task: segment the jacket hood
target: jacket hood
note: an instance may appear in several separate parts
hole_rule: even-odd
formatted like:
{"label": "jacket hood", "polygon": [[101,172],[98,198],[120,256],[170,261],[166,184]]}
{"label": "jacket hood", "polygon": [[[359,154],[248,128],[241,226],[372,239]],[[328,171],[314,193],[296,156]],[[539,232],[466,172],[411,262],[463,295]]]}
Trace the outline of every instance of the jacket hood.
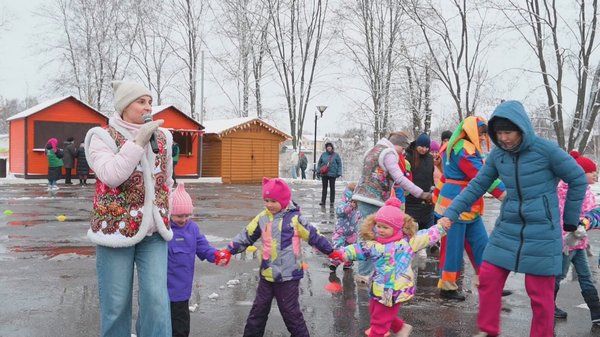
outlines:
{"label": "jacket hood", "polygon": [[335,148],[332,142],[326,142],[325,145],[325,151],[327,147],[330,146],[332,147],[332,151],[335,151]]}
{"label": "jacket hood", "polygon": [[519,127],[522,135],[522,140],[520,145],[510,152],[518,152],[528,148],[534,140],[535,136],[535,132],[525,109],[521,102],[513,100],[509,100],[502,103],[496,107],[488,123],[488,134],[492,141],[498,148],[503,149],[498,142],[494,126],[495,118],[499,117],[506,118]]}

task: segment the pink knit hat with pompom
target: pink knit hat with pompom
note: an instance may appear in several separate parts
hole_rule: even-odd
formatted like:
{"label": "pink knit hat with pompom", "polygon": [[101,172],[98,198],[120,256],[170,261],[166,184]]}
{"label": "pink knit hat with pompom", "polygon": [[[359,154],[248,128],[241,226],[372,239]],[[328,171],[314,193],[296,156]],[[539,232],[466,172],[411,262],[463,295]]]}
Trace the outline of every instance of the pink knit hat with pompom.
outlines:
{"label": "pink knit hat with pompom", "polygon": [[171,196],[171,214],[176,215],[189,215],[193,214],[193,207],[192,200],[189,194],[185,190],[184,183],[180,182],[172,193]]}
{"label": "pink knit hat with pompom", "polygon": [[389,198],[385,203],[385,205],[378,210],[375,217],[375,221],[378,223],[383,223],[388,225],[398,230],[401,230],[404,224],[404,214],[401,209],[401,203],[399,199],[395,198]]}

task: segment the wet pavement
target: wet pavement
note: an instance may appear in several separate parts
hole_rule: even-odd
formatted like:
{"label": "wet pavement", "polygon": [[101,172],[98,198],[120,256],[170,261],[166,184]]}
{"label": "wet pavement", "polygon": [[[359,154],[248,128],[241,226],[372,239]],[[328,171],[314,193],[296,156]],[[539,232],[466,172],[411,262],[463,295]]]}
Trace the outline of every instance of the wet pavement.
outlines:
{"label": "wet pavement", "polygon": [[[98,301],[95,274],[95,249],[86,237],[88,216],[93,196],[93,187],[68,186],[51,193],[42,183],[4,184],[0,181],[0,299],[0,337],[59,336],[98,336]],[[246,318],[252,303],[258,279],[258,262],[253,254],[241,254],[234,257],[228,267],[222,268],[197,260],[195,284],[191,304],[198,304],[198,309],[191,314],[193,336],[241,336]],[[300,303],[312,337],[362,337],[369,323],[367,289],[354,283],[352,270],[330,274],[325,257],[305,244],[304,251],[309,267],[301,284]],[[418,274],[417,296],[400,309],[400,316],[415,327],[411,336],[461,337],[471,336],[476,332],[477,294],[472,283],[472,268],[467,264],[462,286],[468,294],[466,302],[448,302],[439,298],[437,288],[437,256],[431,256],[426,259],[415,259],[415,270]],[[222,247],[250,221],[262,207],[260,186],[199,183],[187,182],[186,188],[194,200],[196,219],[211,243],[218,248]],[[570,275],[562,286],[558,303],[569,315],[568,320],[556,322],[555,337],[600,336],[600,327],[593,327],[576,282]],[[531,314],[522,275],[510,274],[506,288],[515,292],[504,299],[502,318],[503,336],[528,336]],[[314,182],[292,183],[294,200],[302,206],[303,213],[327,235],[331,235],[335,220],[333,210],[319,207],[320,185]],[[274,302],[265,337],[289,336]],[[596,285],[600,276],[596,265],[600,242],[600,233],[590,234],[595,256],[591,258]],[[499,203],[487,198],[486,224],[489,229],[498,212]],[[328,293],[324,288],[329,280],[339,280],[343,285],[343,292],[335,294]],[[238,285],[226,286],[228,280],[240,280]],[[207,297],[213,293],[219,295],[215,301]],[[338,183],[338,196],[343,188]],[[13,214],[4,214],[9,209]]]}

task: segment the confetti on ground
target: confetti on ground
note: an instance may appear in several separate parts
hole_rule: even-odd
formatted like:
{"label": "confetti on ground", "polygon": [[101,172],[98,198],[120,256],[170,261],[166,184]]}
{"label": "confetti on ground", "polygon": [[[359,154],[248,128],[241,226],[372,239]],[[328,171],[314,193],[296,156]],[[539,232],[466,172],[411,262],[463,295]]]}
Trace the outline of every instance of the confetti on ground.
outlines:
{"label": "confetti on ground", "polygon": [[66,217],[65,215],[59,215],[55,218],[59,221],[65,221]]}
{"label": "confetti on ground", "polygon": [[340,283],[334,282],[330,282],[325,286],[325,290],[331,293],[338,293],[342,291],[342,287]]}
{"label": "confetti on ground", "polygon": [[13,211],[8,209],[4,211],[3,214],[7,216],[12,215],[13,213]]}

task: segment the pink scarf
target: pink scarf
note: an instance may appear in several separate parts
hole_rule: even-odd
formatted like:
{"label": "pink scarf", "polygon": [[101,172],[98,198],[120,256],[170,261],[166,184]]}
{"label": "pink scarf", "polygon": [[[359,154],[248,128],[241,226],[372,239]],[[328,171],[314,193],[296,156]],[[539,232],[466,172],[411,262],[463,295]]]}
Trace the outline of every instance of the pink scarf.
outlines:
{"label": "pink scarf", "polygon": [[115,112],[113,116],[109,121],[109,125],[113,126],[117,126],[122,128],[128,131],[134,136],[135,136],[143,124],[138,124],[127,122],[123,120],[121,115],[119,112]]}
{"label": "pink scarf", "polygon": [[404,233],[399,229],[394,228],[395,232],[390,236],[385,238],[377,236],[376,239],[376,241],[382,244],[386,244],[392,242],[399,241],[404,237]]}

